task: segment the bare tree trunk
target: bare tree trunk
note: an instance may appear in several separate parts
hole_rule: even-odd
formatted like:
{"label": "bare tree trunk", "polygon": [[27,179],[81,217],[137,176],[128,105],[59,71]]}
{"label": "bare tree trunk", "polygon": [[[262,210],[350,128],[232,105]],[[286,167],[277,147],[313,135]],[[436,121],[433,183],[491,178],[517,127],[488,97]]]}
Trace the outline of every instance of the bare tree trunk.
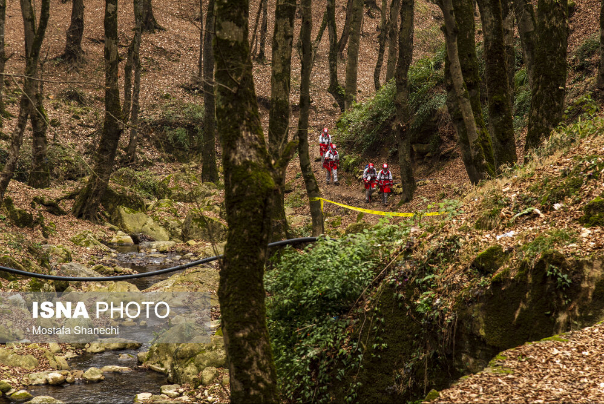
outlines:
{"label": "bare tree trunk", "polygon": [[334,98],[343,112],[344,106],[344,102],[343,91],[338,80],[338,48],[337,31],[335,13],[335,0],[327,0],[327,26],[329,37],[329,43],[330,45],[328,58],[329,66],[329,75],[330,79],[328,91]]}
{"label": "bare tree trunk", "polygon": [[[0,0],[0,74],[4,74],[5,70],[5,65],[7,60],[5,46],[5,36],[6,14],[6,0]],[[2,75],[0,78],[0,127],[4,126],[3,125],[3,120],[7,113],[5,106],[3,94],[4,90],[4,81],[5,77]]]}
{"label": "bare tree trunk", "polygon": [[86,186],[77,197],[73,207],[74,216],[90,220],[96,220],[101,199],[107,188],[111,173],[113,169],[120,136],[123,130],[123,120],[121,113],[118,79],[119,56],[118,51],[118,29],[117,14],[118,0],[105,0],[105,6],[104,26],[105,32],[104,57],[105,63],[105,112],[103,132],[95,156],[95,162],[93,170]]}
{"label": "bare tree trunk", "polygon": [[152,0],[143,0],[143,23],[142,28],[144,32],[155,33],[156,30],[165,30],[157,21],[154,15],[152,4]]}
{"label": "bare tree trunk", "polygon": [[266,58],[265,56],[266,40],[268,25],[267,19],[268,9],[268,0],[261,0],[262,8],[262,21],[260,29],[260,40],[259,45],[258,60],[264,61]]}
{"label": "bare tree trunk", "polygon": [[513,111],[515,86],[514,78],[515,76],[516,58],[514,40],[514,15],[512,5],[512,0],[501,0],[502,9],[503,29],[508,75],[508,83],[510,91],[510,104]]}
{"label": "bare tree trunk", "polygon": [[386,76],[386,82],[390,81],[394,76],[398,56],[397,51],[398,38],[399,34],[398,26],[399,10],[401,6],[401,0],[392,0],[390,10],[388,25],[388,56]]}
{"label": "bare tree trunk", "polygon": [[327,26],[328,17],[328,13],[327,8],[323,16],[321,25],[313,43],[313,52],[316,53],[316,49],[317,49],[322,39],[322,37]]}
{"label": "bare tree trunk", "polygon": [[517,160],[512,113],[512,107],[510,103],[510,93],[508,77],[507,58],[504,36],[501,0],[478,0],[483,28],[488,102],[489,123],[496,166],[497,171],[501,165],[514,165]]}
{"label": "bare tree trunk", "polygon": [[407,202],[412,200],[416,185],[413,173],[413,168],[411,158],[410,129],[411,116],[409,106],[409,100],[408,71],[412,60],[413,52],[414,14],[414,0],[403,0],[400,8],[401,26],[399,37],[398,49],[399,59],[397,65],[395,77],[397,90],[395,100],[397,115],[397,137],[398,143],[399,161],[401,169],[401,181],[403,190],[402,201]]}
{"label": "bare tree trunk", "polygon": [[[598,73],[597,82],[597,86],[600,91],[604,91],[604,1],[601,1],[600,20],[600,63]],[[1,53],[0,56],[1,58]]]}
{"label": "bare tree trunk", "polygon": [[78,63],[82,61],[83,57],[83,51],[81,45],[84,29],[84,0],[73,0],[71,19],[70,25],[67,31],[66,44],[62,59],[70,63]]}
{"label": "bare tree trunk", "polygon": [[[276,4],[275,19],[272,48],[271,87],[271,106],[269,114],[269,151],[273,160],[277,161],[288,142],[290,115],[290,102],[291,58],[293,45],[294,25],[294,20],[296,9],[296,0],[277,0]],[[282,171],[277,174],[277,188],[273,198],[272,217],[272,226],[271,241],[286,239],[289,235],[289,229],[285,212],[284,200],[285,172],[286,167],[283,167]]]}
{"label": "bare tree trunk", "polygon": [[353,0],[353,11],[350,29],[350,42],[348,46],[346,72],[345,95],[345,108],[346,110],[350,109],[356,100],[357,89],[358,58],[360,43],[361,25],[363,18],[363,0]]}
{"label": "bare tree trunk", "polygon": [[567,0],[539,0],[538,5],[537,46],[536,46],[531,104],[529,115],[528,131],[526,137],[525,150],[528,151],[538,147],[541,143],[560,122],[563,116],[567,71],[568,16]]}
{"label": "bare tree trunk", "polygon": [[452,0],[441,0],[439,4],[443,12],[445,27],[445,41],[447,50],[449,74],[457,101],[457,104],[465,130],[458,133],[461,148],[465,166],[471,181],[474,184],[487,177],[489,172],[482,147],[479,139],[479,135],[469,94],[465,86],[464,78],[458,48],[456,18],[453,7]]}
{"label": "bare tree trunk", "polygon": [[[135,26],[135,33],[131,47],[132,49],[132,63],[134,67],[134,83],[132,93],[132,106],[130,116],[130,134],[129,143],[127,147],[126,156],[127,161],[132,163],[136,161],[136,150],[138,143],[138,130],[140,103],[139,105],[140,93],[141,63],[140,60],[140,47],[142,40],[142,0],[134,0]],[[124,119],[128,120],[128,113],[125,107]],[[125,85],[125,89],[129,89],[129,85]]]}
{"label": "bare tree trunk", "polygon": [[225,202],[228,226],[227,242],[220,272],[220,283],[218,293],[221,310],[224,341],[229,360],[230,398],[232,403],[275,403],[279,401],[275,369],[270,341],[266,323],[265,293],[263,278],[270,230],[271,208],[270,200],[276,187],[272,174],[271,159],[264,141],[254,87],[251,58],[248,40],[248,14],[249,2],[245,0],[230,0],[216,2],[216,36],[214,41],[216,61],[216,113],[218,129],[221,133],[225,187]]}
{"label": "bare tree trunk", "polygon": [[533,89],[534,70],[536,46],[536,23],[534,11],[532,3],[530,0],[512,0],[517,21],[518,29],[523,49],[523,53],[526,64],[529,81],[529,87]]}
{"label": "bare tree trunk", "polygon": [[[311,160],[309,152],[308,134],[309,130],[308,125],[310,102],[310,95],[309,91],[312,66],[312,50],[309,45],[312,29],[312,15],[311,10],[312,0],[301,0],[302,22],[300,32],[302,47],[300,94],[300,111],[298,125],[298,151],[300,163],[300,168],[304,179],[309,201],[312,224],[312,235],[316,237],[324,233],[324,226],[322,209],[320,200],[316,199],[321,197],[320,189],[312,169]],[[335,0],[333,3],[335,8]]]}
{"label": "bare tree trunk", "polygon": [[35,90],[36,88],[33,108],[30,114],[32,129],[32,166],[28,181],[28,185],[35,188],[47,188],[50,184],[50,168],[47,156],[47,139],[46,135],[48,122],[47,115],[43,105],[43,96],[41,90],[41,82],[34,86]]}
{"label": "bare tree trunk", "polygon": [[374,86],[377,92],[381,86],[380,78],[383,61],[385,50],[387,31],[387,21],[386,17],[387,9],[387,0],[382,0],[381,16],[380,23],[378,41],[378,55],[374,72]]}
{"label": "bare tree trunk", "polygon": [[198,62],[198,79],[201,81],[203,77],[203,44],[204,40],[203,17],[203,0],[199,0],[200,13],[199,15],[200,27],[200,31],[199,42],[200,46]]}
{"label": "bare tree trunk", "polygon": [[24,26],[25,50],[26,59],[25,76],[23,83],[23,93],[21,97],[19,113],[17,124],[12,134],[8,158],[0,176],[0,197],[3,198],[7,188],[14,174],[28,118],[33,114],[37,113],[36,108],[36,98],[39,93],[37,90],[38,65],[41,46],[43,42],[49,17],[50,1],[46,0],[42,1],[40,14],[40,18],[37,28],[35,22],[35,13],[32,5],[31,0],[21,0],[20,3]]}
{"label": "bare tree trunk", "polygon": [[251,54],[252,56],[256,55],[258,44],[257,32],[258,30],[260,19],[263,8],[262,6],[263,4],[261,0],[258,4],[258,7],[256,15],[255,23],[251,40],[250,41]]}
{"label": "bare tree trunk", "polygon": [[350,32],[350,25],[352,20],[353,10],[353,4],[354,0],[347,0],[346,13],[345,21],[340,39],[338,43],[338,50],[339,54],[343,56],[343,53],[349,38]]}
{"label": "bare tree trunk", "polygon": [[202,160],[202,182],[211,182],[215,183],[219,180],[216,158],[216,116],[214,88],[214,50],[212,44],[215,34],[215,19],[214,14],[215,0],[209,0],[206,21],[206,32],[204,40],[204,74],[203,80],[204,100],[204,123]]}

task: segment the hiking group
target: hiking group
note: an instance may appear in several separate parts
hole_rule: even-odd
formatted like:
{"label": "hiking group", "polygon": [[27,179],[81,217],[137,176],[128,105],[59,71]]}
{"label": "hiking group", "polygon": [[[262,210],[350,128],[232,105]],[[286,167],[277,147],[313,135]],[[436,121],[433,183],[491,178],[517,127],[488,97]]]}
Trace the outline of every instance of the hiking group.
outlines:
{"label": "hiking group", "polygon": [[[388,205],[388,195],[391,191],[393,183],[393,178],[387,163],[382,164],[382,168],[378,173],[373,164],[369,163],[365,168],[362,176],[365,186],[365,203],[371,202],[371,197],[376,188],[379,188],[378,193],[382,195],[382,201],[384,205]],[[331,135],[328,133],[328,129],[324,127],[319,137],[319,142],[322,167],[326,169],[326,184],[330,183],[331,178],[333,178],[333,184],[339,186],[338,177],[338,168],[340,159],[337,147],[332,141]]]}

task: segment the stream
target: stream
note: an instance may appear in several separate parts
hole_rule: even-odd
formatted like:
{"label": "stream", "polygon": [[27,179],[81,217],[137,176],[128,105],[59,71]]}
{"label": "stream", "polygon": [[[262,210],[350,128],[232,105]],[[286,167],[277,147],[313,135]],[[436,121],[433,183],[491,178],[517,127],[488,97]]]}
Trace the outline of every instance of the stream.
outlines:
{"label": "stream", "polygon": [[[150,344],[146,343],[136,350],[107,351],[95,354],[85,353],[75,358],[68,360],[71,370],[86,370],[91,367],[99,368],[109,365],[127,366],[134,370],[126,373],[104,373],[105,380],[98,383],[87,383],[80,380],[73,384],[65,384],[58,386],[44,385],[30,386],[26,389],[34,396],[50,396],[66,403],[90,403],[98,404],[102,403],[121,404],[132,403],[135,395],[144,392],[155,394],[160,394],[160,387],[169,383],[165,375],[153,371],[137,368],[137,354],[141,351],[148,351]],[[117,253],[116,259],[120,266],[134,269],[141,273],[154,271],[191,261],[188,258],[183,259],[175,254],[160,254],[139,252],[138,245],[132,246],[111,246]],[[179,272],[128,280],[142,290]],[[12,402],[4,397],[0,397],[0,404],[7,404]]]}

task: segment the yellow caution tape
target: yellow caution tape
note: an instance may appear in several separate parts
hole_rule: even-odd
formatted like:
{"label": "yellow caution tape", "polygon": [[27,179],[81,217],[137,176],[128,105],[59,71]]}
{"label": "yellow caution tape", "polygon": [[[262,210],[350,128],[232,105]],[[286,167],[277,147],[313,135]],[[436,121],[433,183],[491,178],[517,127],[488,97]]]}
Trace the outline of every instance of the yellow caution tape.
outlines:
{"label": "yellow caution tape", "polygon": [[[322,212],[323,210],[324,201],[330,203],[352,210],[372,214],[387,216],[410,217],[417,215],[417,213],[410,213],[390,212],[378,211],[367,209],[355,207],[343,204],[322,198],[311,198],[310,201],[321,201],[321,208]],[[441,215],[445,212],[429,212],[421,214],[423,216],[436,216]]]}

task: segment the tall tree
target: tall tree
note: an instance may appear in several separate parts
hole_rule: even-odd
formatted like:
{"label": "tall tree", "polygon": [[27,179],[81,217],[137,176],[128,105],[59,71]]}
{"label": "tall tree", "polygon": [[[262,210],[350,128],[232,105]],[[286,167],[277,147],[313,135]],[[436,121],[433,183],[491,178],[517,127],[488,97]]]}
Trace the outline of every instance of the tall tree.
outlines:
{"label": "tall tree", "polygon": [[[283,152],[288,141],[290,117],[290,96],[291,64],[294,30],[294,20],[296,9],[296,0],[277,0],[276,5],[274,30],[272,44],[271,89],[271,107],[269,113],[269,151],[275,162]],[[280,240],[286,238],[289,232],[285,211],[284,200],[285,170],[284,166],[277,179],[277,189],[273,199],[272,240]]]}
{"label": "tall tree", "polygon": [[[136,150],[138,143],[138,127],[140,104],[139,105],[140,93],[141,63],[140,60],[140,47],[142,39],[142,0],[133,0],[135,19],[135,33],[129,49],[127,65],[131,62],[131,66],[129,69],[125,67],[125,90],[129,92],[130,86],[131,69],[134,68],[134,83],[132,87],[132,93],[131,106],[123,108],[124,118],[127,122],[130,116],[130,135],[129,142],[126,153],[126,159],[130,162],[136,162]],[[125,104],[129,103],[128,97],[124,95]]]}
{"label": "tall tree", "polygon": [[260,36],[258,56],[258,60],[264,61],[265,57],[266,39],[268,27],[268,0],[261,0],[262,14],[262,21],[260,29]]}
{"label": "tall tree", "polygon": [[399,37],[398,22],[399,16],[399,12],[401,5],[401,0],[392,0],[390,10],[388,24],[388,55],[386,75],[386,82],[390,81],[394,76],[398,57],[397,52],[397,45]]}
{"label": "tall tree", "polygon": [[[6,0],[0,0],[0,75],[5,73],[5,64],[7,60],[5,46],[5,36],[6,14]],[[4,90],[4,76],[2,75],[0,81],[0,127],[4,126],[3,125],[3,119],[6,112],[3,94]]]}
{"label": "tall tree", "polygon": [[525,150],[529,151],[539,146],[540,144],[561,121],[564,109],[564,105],[567,71],[568,14],[567,0],[538,0],[537,18],[537,45],[535,49],[535,61],[533,69],[533,80],[531,104],[529,115],[528,131],[526,137]]}
{"label": "tall tree", "polygon": [[[9,154],[6,162],[0,175],[0,198],[4,197],[7,188],[13,176],[17,163],[27,121],[31,114],[37,114],[39,105],[37,95],[39,91],[37,79],[38,77],[38,68],[40,52],[48,22],[50,6],[50,0],[43,0],[41,5],[40,14],[40,19],[36,27],[36,21],[34,9],[30,0],[20,0],[21,9],[24,25],[25,51],[26,58],[25,75],[23,82],[23,93],[20,100],[19,107],[19,113],[16,126],[13,131],[9,148]],[[34,127],[34,131],[40,129]]]}
{"label": "tall tree", "polygon": [[484,52],[485,52],[489,123],[496,167],[506,164],[512,166],[517,160],[514,131],[508,72],[508,65],[504,34],[501,0],[478,0],[484,35]]}
{"label": "tall tree", "polygon": [[[324,233],[324,223],[320,200],[321,194],[319,186],[313,172],[310,158],[308,137],[309,133],[309,129],[308,125],[310,104],[310,80],[312,68],[312,50],[310,46],[310,41],[312,29],[312,0],[301,0],[302,22],[300,30],[300,35],[302,46],[301,75],[300,88],[300,110],[298,124],[298,151],[301,171],[303,176],[309,200],[312,225],[312,236],[318,236]],[[328,7],[331,0],[328,0]]]}
{"label": "tall tree", "polygon": [[84,29],[84,0],[73,0],[70,26],[67,30],[66,43],[63,55],[61,56],[63,60],[72,63],[79,63],[82,59],[84,53],[81,46]]}
{"label": "tall tree", "polygon": [[[493,168],[489,169],[489,164],[486,158],[483,146],[484,142],[480,137],[485,135],[479,131],[472,102],[472,97],[468,80],[464,75],[460,54],[462,50],[458,43],[458,36],[465,32],[458,28],[459,20],[454,9],[452,0],[440,0],[438,4],[443,13],[445,25],[444,29],[447,55],[445,71],[449,96],[447,102],[450,114],[457,131],[459,143],[462,150],[462,158],[471,182],[476,183],[493,173]],[[464,55],[467,59],[469,55]]]}
{"label": "tall tree", "polygon": [[527,70],[529,81],[529,87],[533,87],[534,70],[536,46],[536,21],[533,6],[531,0],[512,0],[515,15],[517,20],[518,30],[522,45],[524,58]]}
{"label": "tall tree", "polygon": [[514,16],[512,4],[512,0],[501,0],[503,25],[503,31],[508,74],[508,83],[510,91],[510,104],[513,108],[514,102],[514,98],[515,84],[514,79],[515,75],[516,59],[514,31]]}
{"label": "tall tree", "polygon": [[378,43],[378,55],[374,72],[374,86],[377,92],[381,86],[380,78],[384,55],[387,36],[387,0],[382,0],[381,14],[379,30]]}
{"label": "tall tree", "polygon": [[597,85],[600,91],[604,91],[604,1],[601,1],[600,20],[600,64],[598,72]]}
{"label": "tall tree", "polygon": [[361,29],[363,17],[363,0],[353,0],[352,5],[352,14],[350,28],[350,35],[347,54],[346,76],[345,89],[345,109],[350,109],[356,100],[357,90],[358,58],[360,45]]}
{"label": "tall tree", "polygon": [[134,35],[128,48],[127,59],[124,68],[124,102],[122,108],[122,115],[126,124],[130,119],[132,104],[133,90],[134,92],[132,80],[136,62],[140,62],[140,48],[142,37],[142,0],[133,0],[133,4],[135,17],[135,24]]}
{"label": "tall tree", "polygon": [[327,27],[329,38],[329,53],[328,57],[329,69],[329,85],[328,92],[333,96],[340,107],[343,111],[344,105],[343,93],[338,81],[338,47],[337,30],[335,14],[335,0],[327,0],[326,17],[327,15]]}
{"label": "tall tree", "polygon": [[203,76],[203,51],[204,39],[203,16],[203,0],[199,0],[199,5],[200,9],[199,16],[199,22],[200,26],[199,27],[200,31],[199,42],[199,46],[198,69],[198,78],[201,83]]}
{"label": "tall tree", "polygon": [[152,0],[143,0],[143,31],[153,33],[157,30],[165,30],[157,21],[154,15],[152,3]]}
{"label": "tall tree", "polygon": [[412,199],[416,186],[411,159],[410,129],[411,115],[409,107],[409,96],[408,73],[413,54],[414,20],[414,0],[403,0],[400,8],[401,24],[398,45],[398,51],[399,57],[395,74],[396,90],[395,102],[397,113],[396,128],[398,144],[399,159],[401,170],[401,181],[403,189],[402,201],[407,202]]}
{"label": "tall tree", "polygon": [[214,14],[215,0],[209,0],[208,8],[206,16],[206,31],[204,39],[203,85],[204,95],[204,122],[203,133],[202,162],[202,182],[217,182],[219,178],[216,157],[216,128],[215,105],[214,82],[214,50],[212,44],[214,38],[215,18]]}
{"label": "tall tree", "polygon": [[353,0],[347,0],[345,20],[344,24],[338,45],[338,51],[342,56],[348,40],[350,33],[350,27],[352,19],[353,11]]}
{"label": "tall tree", "polygon": [[103,130],[95,156],[94,167],[87,184],[77,197],[73,207],[74,216],[90,220],[96,220],[101,199],[107,188],[114,165],[119,139],[123,130],[123,123],[118,84],[118,66],[119,62],[118,47],[118,0],[105,0],[104,29],[105,33],[104,52],[105,76],[105,113]]}
{"label": "tall tree", "polygon": [[277,161],[273,162],[266,146],[259,115],[252,71],[252,64],[248,39],[249,0],[217,0],[216,5],[216,36],[214,41],[216,93],[216,112],[217,124],[221,137],[225,185],[225,204],[228,224],[227,243],[220,273],[219,296],[225,345],[229,361],[229,371],[232,403],[275,403],[279,401],[276,379],[276,374],[266,322],[265,293],[263,278],[270,230],[271,210],[271,200],[276,188],[276,175],[289,161],[295,150],[296,142],[290,143]]}

